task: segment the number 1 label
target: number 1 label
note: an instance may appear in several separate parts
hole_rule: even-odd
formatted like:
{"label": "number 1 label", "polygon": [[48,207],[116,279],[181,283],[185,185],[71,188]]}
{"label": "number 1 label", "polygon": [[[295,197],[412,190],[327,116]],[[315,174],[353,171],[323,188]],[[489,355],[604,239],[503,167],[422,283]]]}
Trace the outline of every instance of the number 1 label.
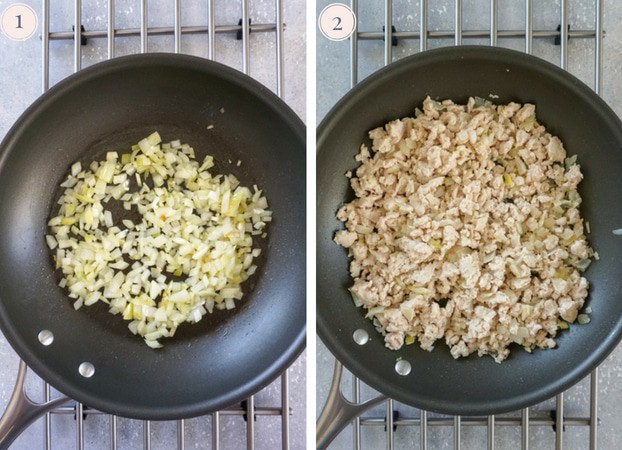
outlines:
{"label": "number 1 label", "polygon": [[8,7],[3,12],[0,20],[1,30],[8,38],[17,41],[23,41],[28,39],[33,36],[37,28],[38,21],[36,13],[30,6],[19,3],[8,5]]}
{"label": "number 1 label", "polygon": [[327,6],[323,9],[319,16],[318,25],[321,32],[325,37],[331,40],[338,41],[344,40],[350,37],[356,28],[356,17],[351,9],[346,5],[338,3],[334,3]]}

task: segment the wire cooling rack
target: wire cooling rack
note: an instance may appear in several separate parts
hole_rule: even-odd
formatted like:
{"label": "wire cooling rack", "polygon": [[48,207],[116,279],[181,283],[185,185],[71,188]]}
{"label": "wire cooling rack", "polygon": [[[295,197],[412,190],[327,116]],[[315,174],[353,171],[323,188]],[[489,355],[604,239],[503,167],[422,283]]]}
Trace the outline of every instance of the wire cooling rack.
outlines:
{"label": "wire cooling rack", "polygon": [[[41,54],[41,86],[43,93],[58,80],[55,74],[75,72],[98,59],[109,59],[122,54],[153,51],[170,51],[191,54],[227,63],[252,76],[251,67],[269,79],[269,87],[282,97],[284,84],[283,17],[283,0],[268,0],[249,4],[249,0],[216,4],[215,0],[184,2],[184,7],[202,8],[207,19],[204,23],[183,24],[182,0],[167,0],[166,4],[144,0],[134,1],[131,6],[123,0],[96,1],[56,2],[41,0],[40,18]],[[170,422],[136,421],[106,414],[79,403],[71,401],[53,409],[27,429],[24,434],[42,432],[41,447],[46,449],[65,448],[75,442],[76,449],[93,448],[190,448],[278,448],[299,448],[304,445],[304,437],[291,435],[290,417],[292,413],[289,374],[287,370],[268,387],[238,404],[204,417]],[[30,371],[27,384],[43,387],[42,400],[46,402],[60,395]],[[252,41],[268,42],[251,66]],[[71,29],[53,29],[54,21],[63,22],[58,16],[72,23]],[[35,438],[16,440],[16,448],[37,448],[23,442],[35,442]],[[230,11],[239,8],[238,16],[230,23],[217,23],[217,18],[232,18]],[[183,45],[190,37],[202,37],[201,45]],[[251,16],[252,11],[261,13],[260,19],[270,18],[265,24]],[[100,13],[97,18],[84,15],[97,7]],[[26,373],[26,366],[21,362],[18,378]],[[132,16],[137,26],[131,26],[127,14]],[[269,430],[258,433],[256,428],[265,428]],[[59,69],[55,64],[67,66]],[[304,417],[304,410],[297,412]]]}
{"label": "wire cooling rack", "polygon": [[[381,29],[369,29],[360,21],[357,29],[348,40],[339,45],[349,46],[349,57],[342,61],[349,66],[349,84],[351,88],[361,80],[361,66],[380,68],[376,60],[382,58],[382,65],[387,65],[405,55],[424,51],[432,47],[467,44],[510,46],[530,54],[534,53],[534,43],[542,43],[558,50],[550,53],[558,53],[556,64],[568,71],[569,43],[573,40],[589,41],[592,45],[592,80],[583,80],[592,85],[595,92],[602,96],[603,66],[603,0],[588,1],[592,9],[593,21],[586,29],[572,29],[569,25],[570,0],[557,0],[557,27],[538,29],[534,27],[534,1],[499,2],[495,0],[477,1],[432,1],[424,0],[404,2],[385,0],[383,7],[378,4],[373,5],[355,0],[350,0],[349,5],[356,16],[374,16],[374,25],[379,25],[380,9],[383,13]],[[438,431],[443,448],[466,448],[494,450],[498,444],[497,435],[512,427],[521,433],[515,440],[522,449],[537,448],[552,448],[562,450],[567,442],[570,428],[580,427],[588,431],[579,445],[575,441],[572,448],[588,448],[592,450],[600,448],[598,438],[598,368],[582,383],[588,392],[589,404],[584,415],[566,415],[564,405],[569,393],[562,393],[544,404],[499,416],[467,417],[439,415],[408,407],[389,398],[382,407],[375,407],[352,422],[352,449],[378,448],[385,439],[387,450],[396,448],[396,431],[408,432],[408,448],[432,448],[430,434]],[[351,390],[351,399],[355,404],[378,395],[352,374],[345,382]],[[511,8],[522,9],[523,26],[504,30],[499,27],[499,14]],[[441,23],[453,22],[449,28],[429,27],[430,14],[439,12],[450,19]],[[551,430],[555,437],[546,444],[534,444],[530,436],[543,429]],[[464,27],[465,11],[479,24],[486,21],[488,26],[477,29]],[[340,378],[343,367],[336,361],[333,384]],[[398,4],[404,15],[396,14],[393,6]],[[405,24],[412,29],[398,29]],[[368,41],[377,41],[372,47]],[[437,8],[431,12],[432,3]],[[478,434],[475,445],[473,437]]]}

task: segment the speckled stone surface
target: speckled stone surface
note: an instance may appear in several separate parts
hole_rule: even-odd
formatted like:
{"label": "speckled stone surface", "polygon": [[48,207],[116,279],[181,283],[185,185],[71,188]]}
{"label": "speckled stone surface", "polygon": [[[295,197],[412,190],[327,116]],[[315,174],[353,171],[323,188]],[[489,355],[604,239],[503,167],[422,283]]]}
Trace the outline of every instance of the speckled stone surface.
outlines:
{"label": "speckled stone surface", "polygon": [[[599,368],[598,425],[598,449],[610,450],[619,449],[622,435],[622,345],[618,347]],[[318,124],[333,105],[350,88],[349,42],[331,42],[317,32],[317,118]],[[619,81],[619,73],[622,68],[622,3],[611,0],[605,0],[604,5],[604,26],[606,37],[603,42],[603,97],[618,115],[622,115],[622,85]],[[568,45],[568,69],[590,86],[594,86],[594,39],[572,39]],[[332,376],[334,358],[318,338],[316,382],[318,416],[325,401]],[[359,41],[359,81],[384,65],[383,41]],[[418,0],[394,0],[393,5],[393,23],[398,31],[418,31],[420,4]],[[489,30],[490,1],[484,0],[463,1],[463,30]],[[430,1],[428,3],[428,30],[454,30],[454,0]],[[569,390],[564,397],[565,416],[588,416],[590,384],[588,377]],[[595,2],[591,0],[569,0],[569,22],[571,30],[594,29]],[[548,2],[533,2],[533,24],[535,30],[554,30],[560,22],[560,0]],[[524,30],[525,2],[511,2],[499,2],[498,30]],[[384,2],[359,2],[358,31],[381,31],[384,23]],[[480,426],[463,426],[461,433],[461,449],[486,449],[487,441],[487,428]],[[529,449],[555,449],[555,436],[550,426],[531,426],[529,432]],[[496,426],[495,431],[495,446],[501,449],[521,448],[520,426]],[[428,449],[454,449],[453,427],[429,427],[428,432]],[[589,430],[584,426],[566,426],[562,448],[579,450],[588,448]],[[387,448],[386,435],[382,426],[364,426],[362,433],[362,449]],[[419,427],[397,427],[394,444],[396,449],[419,448]],[[533,51],[535,55],[557,64],[560,59],[560,47],[552,45],[552,39],[533,39]],[[394,60],[418,51],[419,40],[401,41],[393,50]],[[353,432],[350,426],[329,447],[336,450],[353,448]],[[546,417],[555,406],[553,399],[531,408],[531,416]],[[524,49],[524,39],[498,39],[498,45],[519,50]],[[395,408],[405,416],[418,417],[418,410],[396,403]],[[350,374],[344,374],[342,389],[349,398],[352,391]],[[364,416],[385,417],[387,407],[383,404]],[[453,39],[429,40],[428,48],[453,44]],[[489,38],[465,39],[464,44],[489,44]],[[328,4],[333,2],[329,0],[317,0],[317,14]],[[363,387],[362,399],[370,398],[375,394],[370,389]],[[519,412],[503,416],[521,417]]]}
{"label": "speckled stone surface", "polygon": [[[41,0],[19,0],[33,7],[39,18],[39,27],[34,36],[23,42],[15,42],[0,33],[0,139],[24,109],[42,93],[41,62]],[[306,106],[305,2],[300,0],[283,1],[283,16],[286,27],[284,34],[284,83],[283,98],[304,121]],[[292,450],[305,448],[306,360],[304,353],[289,369],[290,427],[290,443]],[[250,46],[250,74],[271,89],[276,90],[275,33],[251,33]],[[73,40],[52,40],[50,44],[50,87],[73,72]],[[17,372],[18,357],[0,334],[0,411],[4,410],[10,397]],[[220,415],[220,449],[246,448],[246,425],[241,416]],[[255,422],[255,444],[258,449],[270,450],[281,446],[281,416],[261,416]],[[211,449],[212,431],[210,416],[185,420],[185,448]],[[110,448],[110,417],[90,415],[85,421],[85,447],[91,449]],[[54,415],[52,422],[52,449],[76,449],[76,427],[73,415]],[[218,33],[215,42],[215,60],[242,70],[242,42],[235,40],[235,35]],[[82,0],[82,22],[87,30],[105,30],[107,26],[107,0]],[[118,418],[118,449],[143,448],[143,422]],[[50,1],[50,31],[71,31],[74,14],[74,1]],[[151,449],[176,449],[177,425],[174,421],[151,424]],[[116,0],[116,28],[138,28],[140,24],[140,0]],[[150,27],[173,26],[174,3],[169,0],[149,0],[148,23]],[[207,25],[207,0],[183,0],[182,5],[182,26]],[[241,1],[215,0],[215,25],[236,25],[241,17]],[[27,429],[11,448],[18,450],[33,450],[44,448],[44,428],[41,420]],[[250,0],[249,16],[254,24],[275,23],[275,0]],[[107,58],[107,40],[89,39],[88,45],[82,47],[82,63],[84,67]],[[182,36],[182,52],[207,57],[207,34]],[[280,407],[280,378],[255,396],[255,406]],[[116,38],[116,56],[140,52],[139,36]],[[153,36],[148,41],[148,51],[173,51],[173,36]],[[30,371],[27,380],[27,390],[33,399],[39,401],[43,399],[43,383]],[[18,1],[0,0],[0,12]]]}

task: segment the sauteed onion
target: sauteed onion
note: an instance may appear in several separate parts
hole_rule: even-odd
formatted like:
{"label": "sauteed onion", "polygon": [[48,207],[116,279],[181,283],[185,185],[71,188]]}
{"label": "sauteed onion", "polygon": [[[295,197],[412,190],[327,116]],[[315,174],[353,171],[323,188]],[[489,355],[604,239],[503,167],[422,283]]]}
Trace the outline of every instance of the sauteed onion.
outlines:
{"label": "sauteed onion", "polygon": [[208,155],[200,162],[196,160],[193,148],[178,141],[162,144],[160,135],[156,132],[141,141],[126,153],[108,152],[105,160],[92,162],[85,169],[80,162],[73,163],[70,173],[61,186],[65,189],[58,202],[60,209],[48,222],[50,233],[45,237],[49,248],[53,250],[56,267],[64,274],[59,283],[73,300],[75,309],[101,302],[108,304],[111,314],[121,314],[132,333],[140,335],[151,348],[161,347],[160,339],[173,336],[179,325],[185,322],[195,323],[215,309],[234,309],[236,300],[243,298],[242,284],[257,270],[254,260],[261,252],[254,244],[253,236],[267,237],[264,231],[272,217],[266,198],[257,186],[245,187],[232,175],[213,175],[210,171],[214,166],[213,157]]}

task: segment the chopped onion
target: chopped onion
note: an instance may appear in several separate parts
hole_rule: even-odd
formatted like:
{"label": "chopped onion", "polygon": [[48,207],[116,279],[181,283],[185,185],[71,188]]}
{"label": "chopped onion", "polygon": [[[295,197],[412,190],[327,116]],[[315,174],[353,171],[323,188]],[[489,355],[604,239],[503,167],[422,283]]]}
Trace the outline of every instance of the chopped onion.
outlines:
{"label": "chopped onion", "polygon": [[580,324],[586,324],[590,322],[591,321],[590,317],[586,314],[579,314],[577,317],[577,322]]}
{"label": "chopped onion", "polygon": [[[80,162],[72,164],[68,178],[61,185],[65,190],[59,201],[59,212],[47,222],[51,233],[45,236],[48,247],[53,250],[56,266],[64,274],[58,286],[67,290],[75,309],[101,302],[108,303],[111,314],[121,314],[131,332],[140,335],[150,348],[161,348],[160,339],[173,336],[178,326],[184,322],[196,323],[207,313],[219,309],[234,309],[236,300],[243,298],[241,284],[257,270],[252,260],[260,255],[260,249],[253,247],[253,235],[260,234],[265,237],[265,228],[271,217],[267,200],[256,185],[253,190],[241,185],[233,175],[213,175],[208,170],[214,166],[213,157],[207,155],[201,163],[195,159],[194,150],[177,140],[163,145],[157,132],[142,140],[127,153],[108,152],[105,160],[92,162],[85,170]],[[139,213],[140,219],[115,218],[107,206],[113,198],[126,210]]]}

